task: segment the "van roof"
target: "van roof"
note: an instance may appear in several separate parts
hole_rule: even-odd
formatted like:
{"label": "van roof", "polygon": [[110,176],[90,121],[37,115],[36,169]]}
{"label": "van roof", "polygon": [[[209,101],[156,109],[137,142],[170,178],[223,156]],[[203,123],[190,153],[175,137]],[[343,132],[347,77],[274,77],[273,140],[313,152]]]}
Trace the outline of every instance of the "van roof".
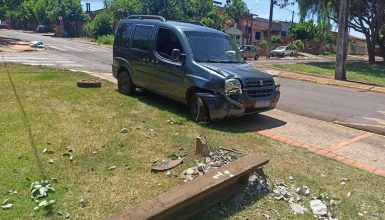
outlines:
{"label": "van roof", "polygon": [[191,23],[167,20],[168,21],[163,21],[152,19],[123,19],[120,21],[128,22],[130,22],[129,23],[134,21],[139,24],[147,24],[160,25],[173,27],[178,29],[182,31],[190,31],[207,32],[220,34],[224,34],[224,33],[218,30],[204,26]]}

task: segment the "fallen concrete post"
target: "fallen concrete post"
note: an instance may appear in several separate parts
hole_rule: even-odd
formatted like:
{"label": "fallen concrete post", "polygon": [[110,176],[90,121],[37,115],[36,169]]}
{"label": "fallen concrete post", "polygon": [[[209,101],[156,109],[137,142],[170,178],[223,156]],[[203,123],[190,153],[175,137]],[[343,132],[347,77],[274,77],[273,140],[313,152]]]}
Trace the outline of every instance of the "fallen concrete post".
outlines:
{"label": "fallen concrete post", "polygon": [[128,219],[132,220],[153,219],[185,219],[202,210],[209,207],[243,189],[247,184],[250,174],[256,171],[262,172],[262,167],[270,161],[263,156],[249,155],[240,158],[227,165],[211,171],[206,174],[184,184],[178,186],[167,192],[161,194],[152,199],[127,209],[116,215],[108,219]]}

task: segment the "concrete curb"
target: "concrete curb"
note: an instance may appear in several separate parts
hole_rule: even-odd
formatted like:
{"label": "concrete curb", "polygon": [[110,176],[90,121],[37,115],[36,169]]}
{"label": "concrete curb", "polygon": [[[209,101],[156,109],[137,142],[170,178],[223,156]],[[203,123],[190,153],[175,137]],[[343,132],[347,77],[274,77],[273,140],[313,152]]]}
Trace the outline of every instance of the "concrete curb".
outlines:
{"label": "concrete curb", "polygon": [[385,136],[385,126],[370,125],[366,124],[347,123],[345,122],[344,122],[334,121],[333,123],[347,127],[348,127],[360,130],[365,131],[372,133],[378,134],[384,136]]}
{"label": "concrete curb", "polygon": [[[357,82],[353,82],[353,83],[360,84],[363,86],[358,85],[347,85],[342,83],[332,82],[328,82],[320,80],[312,79],[304,77],[300,77],[285,75],[278,74],[278,77],[292,79],[303,81],[311,82],[324,85],[329,85],[342,87],[361,90],[366,91],[374,92],[378,93],[385,94],[385,88],[380,86],[371,85]],[[290,72],[298,74],[301,74],[305,76],[318,77],[316,78],[333,79],[325,76],[321,76],[309,73],[296,71],[289,71],[282,69],[270,66],[266,66],[262,68],[281,71]],[[384,90],[381,90],[377,88],[384,88]],[[371,86],[369,89],[364,87],[368,87]]]}

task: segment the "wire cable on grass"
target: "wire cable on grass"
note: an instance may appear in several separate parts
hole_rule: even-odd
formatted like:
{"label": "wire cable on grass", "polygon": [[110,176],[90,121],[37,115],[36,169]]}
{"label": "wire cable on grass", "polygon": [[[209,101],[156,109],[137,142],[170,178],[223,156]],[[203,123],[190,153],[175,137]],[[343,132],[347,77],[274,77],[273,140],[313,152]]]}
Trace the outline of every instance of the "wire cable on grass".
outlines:
{"label": "wire cable on grass", "polygon": [[46,177],[45,175],[44,168],[40,159],[38,152],[38,150],[34,141],[31,127],[26,113],[22,103],[16,89],[16,87],[13,81],[9,70],[3,54],[0,56],[2,56],[3,64],[14,93],[20,110],[22,114],[23,120],[23,122],[28,134],[28,138],[34,154],[34,156],[36,160],[38,168],[42,177],[44,178]]}

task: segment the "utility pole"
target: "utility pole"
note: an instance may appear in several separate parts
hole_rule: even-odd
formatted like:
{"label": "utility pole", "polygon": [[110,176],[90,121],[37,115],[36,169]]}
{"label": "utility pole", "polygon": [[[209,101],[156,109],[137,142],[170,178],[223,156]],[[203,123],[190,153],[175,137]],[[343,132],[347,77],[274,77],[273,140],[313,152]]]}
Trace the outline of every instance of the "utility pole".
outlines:
{"label": "utility pole", "polygon": [[346,80],[346,64],[348,49],[349,32],[348,31],[348,0],[340,0],[339,19],[339,23],[338,21],[339,26],[338,30],[337,43],[336,65],[335,75],[335,79],[340,80]]}
{"label": "utility pole", "polygon": [[296,12],[292,11],[292,17],[291,24],[295,23],[294,22],[294,13]]}
{"label": "utility pole", "polygon": [[273,10],[274,4],[274,0],[271,0],[270,7],[269,21],[268,34],[268,48],[267,55],[268,53],[268,58],[270,58],[271,54],[271,36],[272,26]]}

